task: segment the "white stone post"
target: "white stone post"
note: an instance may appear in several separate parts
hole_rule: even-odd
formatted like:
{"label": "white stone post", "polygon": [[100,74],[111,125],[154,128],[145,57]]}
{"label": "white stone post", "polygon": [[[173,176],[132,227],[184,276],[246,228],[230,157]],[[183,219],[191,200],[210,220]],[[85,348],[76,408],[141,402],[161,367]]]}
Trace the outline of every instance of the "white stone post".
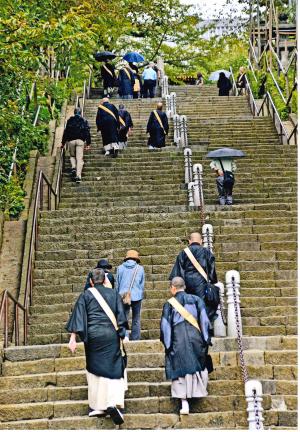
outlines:
{"label": "white stone post", "polygon": [[202,232],[203,246],[207,248],[212,252],[213,252],[213,226],[210,224],[206,224],[202,226]]}
{"label": "white stone post", "polygon": [[162,57],[160,55],[157,59],[157,67],[160,71],[161,72],[161,76],[160,78],[162,81],[162,77],[163,78],[165,74],[164,69],[164,61]]}
{"label": "white stone post", "polygon": [[196,207],[201,207],[203,203],[202,175],[203,169],[201,164],[194,164],[193,166],[194,186],[194,203]]}
{"label": "white stone post", "polygon": [[170,95],[166,95],[165,97],[166,107],[166,113],[168,118],[171,118],[171,99]]}
{"label": "white stone post", "polygon": [[263,401],[262,394],[263,394],[262,389],[262,385],[260,381],[256,380],[248,380],[245,384],[245,393],[247,404],[248,420],[249,426],[249,430],[264,430],[263,423],[264,419],[262,415],[263,410],[262,405],[262,399]]}
{"label": "white stone post", "polygon": [[242,326],[240,308],[240,276],[239,272],[235,271],[236,270],[231,270],[226,273],[226,278],[227,300],[228,307],[227,309],[228,313],[227,320],[227,327],[228,337],[232,337],[237,338],[237,331],[236,314],[234,302],[234,286],[235,288],[235,294],[237,306],[237,317],[239,322],[240,328],[240,333],[242,336]]}
{"label": "white stone post", "polygon": [[187,147],[188,145],[187,127],[187,117],[183,115],[181,116],[180,117],[180,137],[181,144],[183,147]]}
{"label": "white stone post", "polygon": [[168,85],[168,78],[165,74],[162,80],[162,98],[164,98],[169,94]]}
{"label": "white stone post", "polygon": [[189,182],[188,185],[188,199],[189,207],[193,207],[195,206],[194,201],[194,182]]}
{"label": "white stone post", "polygon": [[[226,326],[223,321],[221,311],[221,305],[219,305],[217,311],[217,317],[215,321],[214,322],[214,336],[217,337],[226,337]],[[224,284],[221,282],[214,284],[219,287],[220,299],[220,303],[224,304]]]}
{"label": "white stone post", "polygon": [[189,184],[193,179],[192,157],[192,150],[189,148],[185,148],[184,151],[184,156],[185,174],[185,184]]}
{"label": "white stone post", "polygon": [[173,118],[176,114],[176,93],[174,92],[173,91],[170,95],[170,103],[171,117]]}
{"label": "white stone post", "polygon": [[180,145],[180,117],[177,113],[173,118],[174,130],[174,142],[178,148]]}

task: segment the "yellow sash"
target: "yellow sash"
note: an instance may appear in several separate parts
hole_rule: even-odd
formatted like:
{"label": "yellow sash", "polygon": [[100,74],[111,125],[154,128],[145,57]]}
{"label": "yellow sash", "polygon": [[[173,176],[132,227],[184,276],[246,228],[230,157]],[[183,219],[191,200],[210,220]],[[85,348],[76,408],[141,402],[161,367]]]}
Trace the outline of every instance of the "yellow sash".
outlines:
{"label": "yellow sash", "polygon": [[113,77],[113,73],[104,65],[103,64],[104,69],[112,76],[110,77]]}
{"label": "yellow sash", "polygon": [[201,332],[200,328],[197,321],[195,317],[184,308],[178,301],[175,297],[170,298],[168,301],[181,316],[192,325],[200,332]]}
{"label": "yellow sash", "polygon": [[125,122],[121,116],[119,116],[119,120],[121,124],[125,127],[126,127],[126,123]]}
{"label": "yellow sash", "polygon": [[203,276],[206,281],[208,281],[208,278],[206,273],[200,264],[196,259],[190,249],[188,247],[184,249],[184,251],[192,263],[199,273]]}
{"label": "yellow sash", "polygon": [[131,80],[131,76],[127,68],[123,68],[123,69],[127,75],[128,79]]}
{"label": "yellow sash", "polygon": [[99,108],[108,113],[115,119],[118,124],[118,121],[116,117],[112,111],[103,105],[101,105],[100,103]]}
{"label": "yellow sash", "polygon": [[153,111],[153,112],[160,126],[163,130],[165,135],[167,135],[167,134],[162,123],[161,119],[156,110]]}

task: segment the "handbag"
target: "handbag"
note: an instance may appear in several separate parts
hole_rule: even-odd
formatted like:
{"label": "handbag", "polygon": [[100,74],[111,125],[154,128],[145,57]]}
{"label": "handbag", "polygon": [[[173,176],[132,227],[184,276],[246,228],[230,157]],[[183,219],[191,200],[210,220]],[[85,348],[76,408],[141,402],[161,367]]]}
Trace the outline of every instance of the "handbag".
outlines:
{"label": "handbag", "polygon": [[206,357],[205,365],[208,372],[209,375],[214,370],[213,363],[211,355],[207,354]]}
{"label": "handbag", "polygon": [[135,80],[133,90],[135,92],[139,92],[141,90],[140,83],[139,79],[137,78],[135,78]]}
{"label": "handbag", "polygon": [[131,304],[131,290],[136,277],[139,266],[138,263],[134,271],[130,284],[128,291],[122,294],[121,297],[124,305],[126,305],[130,306]]}

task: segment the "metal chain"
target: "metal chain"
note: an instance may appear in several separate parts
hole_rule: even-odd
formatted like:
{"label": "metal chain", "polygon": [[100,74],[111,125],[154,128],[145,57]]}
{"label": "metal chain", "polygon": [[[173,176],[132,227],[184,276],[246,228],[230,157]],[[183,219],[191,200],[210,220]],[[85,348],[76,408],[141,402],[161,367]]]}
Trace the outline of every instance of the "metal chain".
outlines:
{"label": "metal chain", "polygon": [[227,324],[226,314],[225,311],[224,300],[223,295],[220,295],[220,307],[221,317],[224,325],[226,326]]}
{"label": "metal chain", "polygon": [[253,393],[252,393],[254,401],[255,420],[255,425],[257,430],[260,430],[261,428],[260,417],[258,407],[258,402],[256,389],[253,389]]}
{"label": "metal chain", "polygon": [[236,292],[235,281],[234,277],[232,277],[232,281],[233,295],[234,303],[235,315],[237,331],[237,341],[239,350],[240,362],[241,369],[242,373],[242,377],[245,384],[249,379],[247,368],[245,362],[243,348],[243,343],[241,333],[241,327],[239,316],[237,299]]}

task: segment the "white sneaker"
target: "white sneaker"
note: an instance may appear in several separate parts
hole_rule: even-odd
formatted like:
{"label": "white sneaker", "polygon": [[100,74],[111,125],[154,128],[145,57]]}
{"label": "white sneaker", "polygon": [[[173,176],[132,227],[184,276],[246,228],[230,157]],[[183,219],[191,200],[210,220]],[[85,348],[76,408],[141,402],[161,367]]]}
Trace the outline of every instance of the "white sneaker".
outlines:
{"label": "white sneaker", "polygon": [[94,410],[88,413],[89,417],[92,417],[104,414],[105,412],[106,411],[98,410]]}
{"label": "white sneaker", "polygon": [[124,339],[124,342],[129,342],[129,337],[126,336]]}
{"label": "white sneaker", "polygon": [[149,150],[155,150],[155,148],[154,147],[150,145],[149,147],[148,145]]}
{"label": "white sneaker", "polygon": [[189,405],[187,400],[182,400],[182,408],[180,410],[180,415],[188,415],[189,413]]}
{"label": "white sneaker", "polygon": [[106,151],[105,154],[105,156],[109,156],[110,155],[110,151]]}

